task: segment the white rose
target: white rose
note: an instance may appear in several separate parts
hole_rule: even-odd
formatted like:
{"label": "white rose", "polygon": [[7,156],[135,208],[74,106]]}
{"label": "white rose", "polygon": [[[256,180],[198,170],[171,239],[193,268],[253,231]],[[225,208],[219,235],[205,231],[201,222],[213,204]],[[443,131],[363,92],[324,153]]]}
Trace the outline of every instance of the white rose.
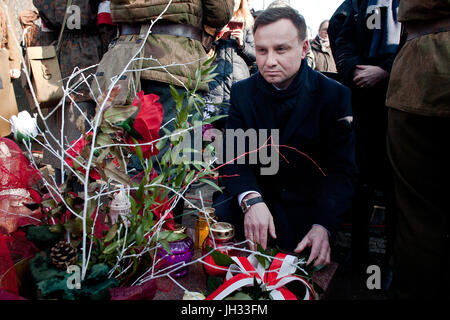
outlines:
{"label": "white rose", "polygon": [[10,119],[11,126],[11,130],[13,133],[16,141],[20,141],[23,139],[29,139],[29,137],[34,137],[38,134],[37,127],[37,120],[35,114],[33,118],[27,111],[21,111],[17,116],[13,115]]}

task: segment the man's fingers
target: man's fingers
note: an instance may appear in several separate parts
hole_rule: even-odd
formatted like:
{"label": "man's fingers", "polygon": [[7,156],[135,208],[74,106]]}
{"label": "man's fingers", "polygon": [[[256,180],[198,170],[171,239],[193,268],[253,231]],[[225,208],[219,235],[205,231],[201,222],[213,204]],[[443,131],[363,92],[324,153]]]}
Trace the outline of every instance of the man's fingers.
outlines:
{"label": "man's fingers", "polygon": [[311,248],[311,252],[309,258],[307,262],[307,266],[308,265],[315,259],[319,256],[321,247],[319,243],[313,241],[312,244]]}
{"label": "man's fingers", "polygon": [[307,246],[310,246],[310,241],[308,237],[305,237],[298,245],[296,249],[294,251],[295,253],[299,253],[303,251]]}
{"label": "man's fingers", "polygon": [[267,229],[265,228],[260,228],[259,231],[259,241],[258,243],[264,248],[262,249],[266,249],[267,243]]}
{"label": "man's fingers", "polygon": [[322,242],[318,256],[314,265],[315,266],[321,265],[325,265],[329,264],[330,256],[330,251],[328,246],[326,242]]}
{"label": "man's fingers", "polygon": [[253,250],[253,244],[252,242],[254,242],[254,233],[251,227],[250,226],[246,226],[245,229],[245,238],[250,241],[251,241],[249,244],[250,249]]}
{"label": "man's fingers", "polygon": [[272,238],[276,239],[276,231],[274,222],[273,217],[270,217],[269,224],[269,232]]}

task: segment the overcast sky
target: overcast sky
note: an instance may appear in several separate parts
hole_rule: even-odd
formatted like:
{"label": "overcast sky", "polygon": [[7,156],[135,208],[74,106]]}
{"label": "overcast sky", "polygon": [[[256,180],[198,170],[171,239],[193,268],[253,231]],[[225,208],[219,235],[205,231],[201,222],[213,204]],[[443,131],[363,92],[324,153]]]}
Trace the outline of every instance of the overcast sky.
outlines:
{"label": "overcast sky", "polygon": [[[317,34],[318,29],[321,22],[326,19],[329,19],[334,12],[337,8],[344,0],[290,0],[291,5],[299,11],[305,18],[307,24],[311,31],[312,35],[310,35],[310,38],[315,37]],[[252,7],[256,10],[260,10],[266,8],[273,0],[252,0]],[[288,2],[289,0],[284,0]]]}

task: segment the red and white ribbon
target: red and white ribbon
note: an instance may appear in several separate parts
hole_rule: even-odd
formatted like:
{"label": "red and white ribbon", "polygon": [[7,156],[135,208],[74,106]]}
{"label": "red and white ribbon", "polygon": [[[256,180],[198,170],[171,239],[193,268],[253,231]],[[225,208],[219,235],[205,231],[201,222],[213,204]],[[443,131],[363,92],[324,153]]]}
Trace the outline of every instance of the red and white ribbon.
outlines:
{"label": "red and white ribbon", "polygon": [[[296,296],[284,286],[293,281],[299,281],[304,284],[306,288],[306,293],[302,300],[311,300],[316,298],[315,292],[309,283],[303,278],[294,274],[297,268],[298,258],[291,255],[287,255],[282,253],[278,253],[273,260],[267,272],[253,254],[248,257],[230,257],[236,262],[229,267],[225,281],[219,288],[206,298],[206,300],[221,300],[242,287],[254,285],[254,278],[263,289],[270,291],[270,297],[275,300],[297,300]],[[233,276],[237,272],[239,273]]]}
{"label": "red and white ribbon", "polygon": [[111,16],[110,3],[110,1],[104,1],[99,3],[97,19],[97,23],[98,25],[103,24],[107,24],[111,25],[113,24]]}

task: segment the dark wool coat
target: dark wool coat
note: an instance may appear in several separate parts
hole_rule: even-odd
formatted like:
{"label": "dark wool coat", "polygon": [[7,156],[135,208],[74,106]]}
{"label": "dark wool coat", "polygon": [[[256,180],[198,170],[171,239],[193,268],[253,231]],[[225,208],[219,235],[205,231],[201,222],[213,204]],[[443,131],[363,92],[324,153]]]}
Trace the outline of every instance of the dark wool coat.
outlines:
{"label": "dark wool coat", "polygon": [[369,58],[369,54],[372,40],[373,31],[367,27],[365,18],[368,4],[368,0],[361,0],[358,12],[353,12],[348,15],[342,27],[337,36],[335,45],[336,49],[335,56],[335,61],[338,72],[344,83],[348,85],[352,84],[353,75],[357,65],[371,65],[378,66],[389,73],[395,58],[395,54],[388,54],[380,55],[374,58]]}
{"label": "dark wool coat", "polygon": [[[270,175],[262,175],[259,169],[270,166],[259,161],[257,164],[229,164],[222,167],[220,173],[225,190],[225,194],[232,197],[227,208],[223,206],[216,206],[217,214],[237,225],[242,224],[244,216],[237,204],[236,196],[243,192],[252,190],[260,192],[274,218],[277,235],[277,245],[287,250],[293,250],[314,224],[320,224],[333,234],[340,220],[340,216],[350,208],[357,173],[354,150],[355,144],[352,122],[351,97],[350,90],[338,83],[311,69],[304,60],[299,72],[291,85],[285,90],[279,90],[264,80],[259,72],[249,78],[233,85],[231,92],[231,104],[226,129],[239,129],[279,129],[279,152],[278,173]],[[229,139],[225,134],[224,145],[229,148]],[[261,145],[268,139],[264,137],[257,144]],[[270,152],[278,152],[274,149]]]}

